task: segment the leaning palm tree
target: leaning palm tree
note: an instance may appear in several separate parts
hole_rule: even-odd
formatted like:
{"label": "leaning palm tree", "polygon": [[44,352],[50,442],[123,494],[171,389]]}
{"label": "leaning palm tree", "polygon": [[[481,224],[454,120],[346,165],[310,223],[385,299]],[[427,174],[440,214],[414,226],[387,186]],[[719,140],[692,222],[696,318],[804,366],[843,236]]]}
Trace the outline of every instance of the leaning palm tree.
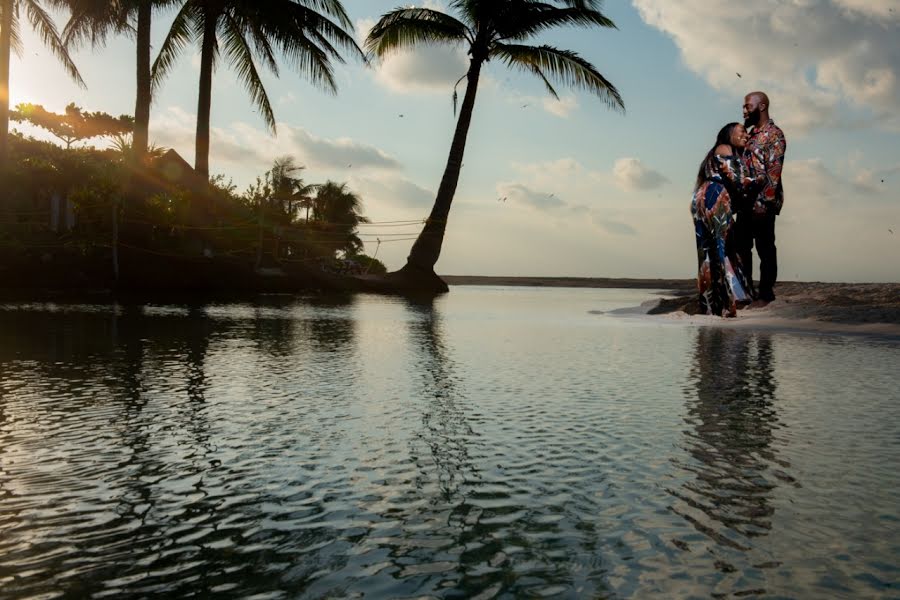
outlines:
{"label": "leaning palm tree", "polygon": [[352,23],[339,0],[187,0],[176,16],[153,67],[153,79],[155,86],[170,71],[177,57],[190,42],[198,42],[201,49],[198,109],[195,148],[195,169],[207,177],[209,173],[210,121],[212,76],[221,52],[237,73],[271,132],[276,132],[274,112],[258,71],[257,62],[261,63],[278,76],[277,51],[286,56],[317,86],[333,93],[337,91],[332,68],[332,62],[344,63],[340,49],[366,60],[352,35]]}
{"label": "leaning palm tree", "polygon": [[403,270],[392,275],[407,286],[446,291],[446,284],[434,274],[434,266],[439,258],[448,216],[458,183],[481,71],[484,65],[494,59],[538,77],[554,97],[558,98],[553,81],[598,95],[611,108],[624,110],[624,104],[617,89],[589,62],[574,52],[547,45],[526,45],[521,43],[554,27],[571,26],[615,28],[614,23],[600,12],[602,0],[451,0],[449,4],[459,18],[443,12],[426,8],[399,8],[383,15],[368,35],[365,46],[370,57],[383,58],[399,51],[430,44],[465,45],[470,59],[465,92],[445,169],[430,216],[413,246]]}
{"label": "leaning palm tree", "polygon": [[[10,111],[9,106],[9,84],[11,51],[15,51],[18,56],[22,53],[22,42],[19,29],[20,14],[24,13],[32,27],[38,33],[42,40],[57,57],[63,65],[68,74],[81,86],[85,85],[61,38],[51,16],[41,4],[40,0],[0,0],[0,166],[5,164],[7,152]],[[64,0],[51,0],[49,4],[59,6],[64,4]]]}
{"label": "leaning palm tree", "polygon": [[63,39],[67,46],[88,41],[95,47],[103,47],[110,32],[134,34],[136,39],[136,72],[135,125],[132,145],[133,158],[137,161],[143,161],[147,156],[149,145],[149,122],[152,97],[151,82],[151,31],[153,10],[178,4],[181,0],[66,0],[72,14],[63,31]]}

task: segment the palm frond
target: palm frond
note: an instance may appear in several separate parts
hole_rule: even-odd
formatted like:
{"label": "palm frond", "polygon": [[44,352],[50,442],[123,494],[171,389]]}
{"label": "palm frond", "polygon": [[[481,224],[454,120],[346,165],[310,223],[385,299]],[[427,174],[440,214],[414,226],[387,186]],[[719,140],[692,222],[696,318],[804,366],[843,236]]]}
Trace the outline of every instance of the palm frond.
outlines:
{"label": "palm frond", "polygon": [[556,27],[593,27],[616,28],[613,21],[598,11],[582,8],[560,8],[542,2],[529,5],[528,9],[508,20],[506,24],[498,27],[498,39],[505,39],[522,40]]}
{"label": "palm frond", "polygon": [[65,3],[70,12],[70,17],[63,29],[62,34],[63,43],[68,47],[77,46],[88,41],[92,47],[101,47],[105,45],[107,37],[111,33],[134,32],[128,21],[129,8],[123,0],[69,0]]}
{"label": "palm frond", "polygon": [[10,44],[11,50],[15,53],[17,57],[21,58],[23,51],[23,44],[20,36],[18,19],[15,18],[15,14],[14,12],[10,30]]}
{"label": "palm frond", "polygon": [[263,83],[256,68],[252,51],[246,40],[239,19],[227,13],[223,15],[221,36],[225,55],[234,69],[250,95],[252,101],[260,111],[270,131],[276,133],[276,124],[273,110]]}
{"label": "palm frond", "polygon": [[467,41],[471,44],[474,40],[474,34],[464,23],[449,15],[435,10],[423,8],[400,8],[383,15],[370,32],[365,42],[365,48],[369,56],[381,58],[403,49],[428,44],[456,44]]}
{"label": "palm frond", "polygon": [[586,91],[599,97],[611,108],[625,112],[624,103],[617,89],[590,63],[572,51],[559,49],[548,45],[535,46],[496,43],[492,50],[492,56],[503,60],[508,66],[521,69],[539,76],[549,87],[551,79],[570,87]]}
{"label": "palm frond", "polygon": [[177,59],[191,41],[196,37],[195,32],[196,27],[192,27],[197,19],[195,6],[189,0],[177,13],[163,42],[158,55],[151,69],[152,89],[155,91],[174,66]]}
{"label": "palm frond", "polygon": [[310,12],[323,14],[336,19],[341,28],[353,33],[353,24],[349,16],[345,10],[340,0],[291,0],[292,2],[310,10]]}
{"label": "palm frond", "polygon": [[55,24],[49,14],[40,6],[36,0],[21,0],[24,5],[29,21],[44,43],[56,55],[71,78],[82,88],[87,88],[79,72],[61,38]]}

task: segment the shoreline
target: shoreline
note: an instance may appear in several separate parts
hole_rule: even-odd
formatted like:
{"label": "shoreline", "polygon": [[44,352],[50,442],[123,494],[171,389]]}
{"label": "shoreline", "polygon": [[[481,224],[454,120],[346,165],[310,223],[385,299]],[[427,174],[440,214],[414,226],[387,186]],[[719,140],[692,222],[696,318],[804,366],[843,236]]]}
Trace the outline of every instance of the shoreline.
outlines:
{"label": "shoreline", "polygon": [[608,288],[633,289],[650,289],[669,290],[685,294],[692,293],[696,285],[696,280],[688,279],[611,278],[575,277],[504,276],[439,275],[450,286],[506,286],[531,287]]}
{"label": "shoreline", "polygon": [[561,287],[584,288],[610,288],[664,290],[659,300],[649,300],[634,310],[625,310],[621,314],[653,319],[661,323],[688,323],[694,325],[760,330],[900,337],[900,283],[779,282],[776,286],[777,299],[766,307],[741,309],[736,317],[731,319],[699,314],[695,291],[696,282],[692,279],[587,278],[568,277],[442,276],[449,285]]}

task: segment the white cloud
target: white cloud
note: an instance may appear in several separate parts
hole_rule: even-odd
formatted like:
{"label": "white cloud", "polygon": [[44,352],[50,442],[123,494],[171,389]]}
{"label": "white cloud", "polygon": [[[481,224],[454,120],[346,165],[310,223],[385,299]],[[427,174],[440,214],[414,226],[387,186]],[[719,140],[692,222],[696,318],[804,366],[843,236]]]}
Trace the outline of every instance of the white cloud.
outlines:
{"label": "white cloud", "polygon": [[[398,160],[377,147],[348,138],[321,138],[302,128],[279,122],[277,128],[278,134],[275,138],[263,130],[242,122],[237,122],[227,128],[211,127],[211,162],[227,162],[245,166],[255,164],[259,167],[267,167],[275,157],[288,154],[295,157],[300,164],[326,169],[368,169],[394,171],[401,169]],[[151,139],[160,145],[174,148],[189,160],[193,155],[195,135],[195,116],[177,107],[170,107],[166,110],[155,113],[152,121]]]}
{"label": "white cloud", "polygon": [[502,202],[510,202],[538,210],[543,211],[558,209],[566,207],[566,203],[552,192],[539,191],[520,183],[501,183],[497,185],[498,200]]}
{"label": "white cloud", "polygon": [[631,157],[616,159],[613,170],[613,175],[617,186],[624,191],[649,190],[659,188],[669,180],[660,173],[648,167],[639,159]]}
{"label": "white cloud", "polygon": [[611,200],[606,190],[610,184],[610,176],[601,172],[588,170],[573,158],[562,158],[557,160],[533,164],[513,164],[513,169],[521,175],[520,182],[502,182],[497,185],[498,200],[512,205],[525,207],[545,217],[552,216],[555,223],[565,228],[580,225],[592,226],[612,235],[637,235],[637,229],[628,223],[641,221],[641,212],[649,209],[645,206],[623,209],[621,204]]}
{"label": "white cloud", "polygon": [[[469,62],[463,47],[443,46],[422,46],[418,47],[413,51],[401,51],[390,55],[382,61],[373,63],[376,81],[391,91],[399,93],[451,93],[454,85],[468,70]],[[357,32],[358,42],[362,45],[377,20],[372,18],[356,20],[355,27]],[[440,2],[426,1],[423,7],[446,12],[446,8]],[[464,89],[464,82],[459,89]]]}
{"label": "white cloud", "polygon": [[[747,3],[711,3],[706,0],[632,0],[644,21],[671,36],[680,50],[685,64],[715,88],[738,98],[755,89],[764,89],[772,100],[772,115],[791,131],[800,132],[823,126],[859,126],[860,121],[874,121],[900,131],[900,14],[899,0],[824,0],[816,2],[805,0]],[[849,104],[861,113],[848,120],[844,108]],[[697,27],[700,14],[703,26]]]}
{"label": "white cloud", "polygon": [[[401,52],[386,58],[382,63],[375,66],[376,70],[375,79],[382,85],[392,91],[400,93],[418,92],[451,94],[455,84],[468,70],[468,62],[464,50],[439,46],[423,46],[412,52]],[[459,88],[461,96],[465,86],[464,81]]]}
{"label": "white cloud", "polygon": [[549,113],[562,118],[568,118],[579,106],[577,99],[573,96],[563,96],[558,100],[552,97],[546,98],[543,101],[543,107]]}
{"label": "white cloud", "polygon": [[400,210],[404,216],[410,216],[414,218],[422,218],[426,217],[434,201],[435,193],[405,178],[392,174],[368,176],[355,176],[351,178],[351,187],[358,190],[362,197],[370,204],[392,212],[388,213],[396,216],[395,211]]}

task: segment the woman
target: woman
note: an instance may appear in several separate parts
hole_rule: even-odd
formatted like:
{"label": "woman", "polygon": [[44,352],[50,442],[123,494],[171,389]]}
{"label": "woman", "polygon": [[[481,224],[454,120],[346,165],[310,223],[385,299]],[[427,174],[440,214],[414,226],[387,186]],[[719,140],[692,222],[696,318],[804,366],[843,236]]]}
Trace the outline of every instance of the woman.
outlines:
{"label": "woman", "polygon": [[755,189],[763,183],[765,173],[758,160],[751,154],[744,158],[740,157],[749,137],[742,124],[730,123],[720,130],[715,143],[700,165],[691,206],[695,228],[699,267],[698,287],[701,312],[727,317],[735,317],[738,306],[750,302],[749,288],[743,274],[736,254],[727,242],[733,223],[734,205],[752,196]]}

